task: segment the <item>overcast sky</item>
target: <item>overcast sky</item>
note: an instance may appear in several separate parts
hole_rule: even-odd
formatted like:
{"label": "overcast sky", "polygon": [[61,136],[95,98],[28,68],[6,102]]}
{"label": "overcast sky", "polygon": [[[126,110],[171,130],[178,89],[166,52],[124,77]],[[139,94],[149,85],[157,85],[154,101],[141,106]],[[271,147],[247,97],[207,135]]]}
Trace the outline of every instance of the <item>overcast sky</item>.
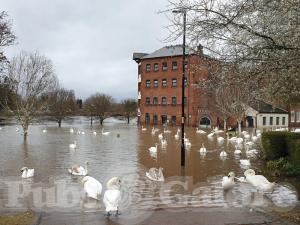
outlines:
{"label": "overcast sky", "polygon": [[110,1],[98,0],[50,0],[46,1],[36,0],[0,0],[0,11],[7,11],[13,23],[13,30],[17,38],[17,44],[4,49],[7,56],[11,57],[23,50],[28,51],[38,51],[52,60],[58,77],[62,86],[66,88],[75,90],[76,97],[84,99],[95,92],[108,93],[118,100],[129,97],[137,98],[137,65],[132,59],[133,52],[152,52],[168,44],[163,42],[168,33],[164,27],[170,23],[164,15],[156,13],[160,10],[164,10],[168,4],[167,0],[114,0]]}

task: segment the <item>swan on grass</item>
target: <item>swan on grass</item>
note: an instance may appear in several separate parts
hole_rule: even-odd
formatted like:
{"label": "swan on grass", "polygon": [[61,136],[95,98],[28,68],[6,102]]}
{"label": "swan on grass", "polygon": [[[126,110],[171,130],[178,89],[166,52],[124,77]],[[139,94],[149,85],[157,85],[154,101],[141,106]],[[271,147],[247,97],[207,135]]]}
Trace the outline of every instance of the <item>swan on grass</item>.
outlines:
{"label": "swan on grass", "polygon": [[102,190],[102,186],[100,182],[94,178],[90,176],[84,176],[81,182],[83,186],[84,192],[86,196],[94,199],[99,200],[99,198],[101,194]]}
{"label": "swan on grass", "polygon": [[159,167],[159,169],[155,168],[150,168],[148,172],[146,172],[146,174],[147,178],[153,181],[162,181],[162,182],[164,181],[163,168]]}
{"label": "swan on grass", "polygon": [[222,186],[223,190],[228,190],[234,187],[235,185],[234,178],[235,180],[235,173],[233,172],[231,172],[227,175],[229,176],[224,176],[222,180]]}
{"label": "swan on grass", "polygon": [[32,169],[30,169],[26,167],[22,167],[21,172],[21,177],[24,178],[30,178],[34,176],[34,168]]}
{"label": "swan on grass", "polygon": [[205,148],[204,143],[202,143],[202,146],[199,151],[201,153],[206,153],[206,146]]}
{"label": "swan on grass", "polygon": [[119,205],[121,201],[121,190],[120,192],[121,184],[121,180],[117,177],[112,177],[107,183],[107,189],[104,194],[103,199],[103,203],[104,203],[107,214],[107,216],[110,216],[110,213],[114,211],[116,212],[116,215],[119,215]]}
{"label": "swan on grass", "polygon": [[74,143],[69,144],[69,148],[72,149],[76,149],[77,147],[77,142],[75,140]]}
{"label": "swan on grass", "polygon": [[107,131],[108,132],[104,132],[104,129],[102,127],[101,134],[104,135],[109,135],[111,133]]}
{"label": "swan on grass", "polygon": [[273,190],[275,184],[274,182],[272,183],[267,180],[263,175],[255,175],[255,171],[251,169],[249,169],[244,172],[244,173],[247,182],[258,189],[259,190],[263,191],[268,192]]}
{"label": "swan on grass", "polygon": [[80,176],[86,176],[88,173],[88,164],[90,163],[86,162],[85,163],[85,168],[82,166],[78,165],[74,165],[70,168],[68,170],[69,173],[73,175]]}

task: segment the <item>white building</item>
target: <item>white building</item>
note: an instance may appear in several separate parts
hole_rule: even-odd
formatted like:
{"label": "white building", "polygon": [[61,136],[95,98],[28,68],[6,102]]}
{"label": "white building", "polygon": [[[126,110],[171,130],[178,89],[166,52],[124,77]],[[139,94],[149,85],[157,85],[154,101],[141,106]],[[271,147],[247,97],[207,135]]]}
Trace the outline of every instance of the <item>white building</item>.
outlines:
{"label": "white building", "polygon": [[247,109],[245,113],[246,119],[246,127],[267,128],[284,128],[288,127],[289,123],[289,115],[288,111],[278,108],[274,108],[269,104],[261,101],[257,103],[252,105]]}

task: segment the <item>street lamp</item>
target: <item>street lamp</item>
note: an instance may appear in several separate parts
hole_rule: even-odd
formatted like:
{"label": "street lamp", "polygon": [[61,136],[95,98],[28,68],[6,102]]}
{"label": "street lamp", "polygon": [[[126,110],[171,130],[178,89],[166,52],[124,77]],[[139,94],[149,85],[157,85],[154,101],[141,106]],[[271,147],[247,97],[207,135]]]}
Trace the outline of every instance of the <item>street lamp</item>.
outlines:
{"label": "street lamp", "polygon": [[181,166],[185,166],[185,149],[184,136],[185,114],[184,110],[185,100],[185,82],[186,78],[185,71],[185,57],[186,59],[185,50],[185,39],[186,27],[186,9],[182,9],[178,10],[174,10],[171,12],[176,13],[182,13],[183,15],[183,41],[182,48],[183,52],[182,63],[182,104],[181,123]]}

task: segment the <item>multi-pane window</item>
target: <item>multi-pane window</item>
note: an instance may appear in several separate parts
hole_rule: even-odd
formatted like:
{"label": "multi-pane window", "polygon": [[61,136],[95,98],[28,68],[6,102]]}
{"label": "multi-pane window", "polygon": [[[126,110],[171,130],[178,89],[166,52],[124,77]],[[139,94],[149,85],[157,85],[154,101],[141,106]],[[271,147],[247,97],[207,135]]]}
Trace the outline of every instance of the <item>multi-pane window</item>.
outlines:
{"label": "multi-pane window", "polygon": [[263,117],[263,125],[266,125],[266,117]]}
{"label": "multi-pane window", "polygon": [[296,122],[300,122],[300,111],[299,111],[297,112],[296,113]]}
{"label": "multi-pane window", "polygon": [[158,97],[153,97],[153,105],[158,105]]}
{"label": "multi-pane window", "polygon": [[295,122],[295,111],[291,111],[290,115],[291,117],[291,122]]}
{"label": "multi-pane window", "polygon": [[155,63],[154,66],[154,71],[158,71],[159,70],[158,63]]}
{"label": "multi-pane window", "polygon": [[172,125],[176,125],[176,116],[172,116],[171,120],[172,124]]}
{"label": "multi-pane window", "polygon": [[184,97],[184,106],[186,106],[188,101],[188,98],[186,97]]}
{"label": "multi-pane window", "polygon": [[167,98],[166,97],[162,97],[161,105],[162,104],[163,105],[167,105]]}
{"label": "multi-pane window", "polygon": [[162,87],[167,87],[167,79],[162,79]]}
{"label": "multi-pane window", "polygon": [[285,125],[285,117],[282,117],[282,125]]}
{"label": "multi-pane window", "polygon": [[169,68],[168,67],[167,62],[163,62],[162,65],[162,70],[165,71]]}
{"label": "multi-pane window", "polygon": [[148,124],[150,123],[150,116],[147,112],[145,115],[145,123]]}
{"label": "multi-pane window", "polygon": [[146,105],[150,105],[150,97],[146,97]]}
{"label": "multi-pane window", "polygon": [[177,70],[178,66],[177,65],[177,61],[173,61],[172,64],[172,68],[173,70]]}
{"label": "multi-pane window", "polygon": [[172,97],[172,105],[175,106],[177,104],[176,99],[176,97]]}
{"label": "multi-pane window", "polygon": [[150,72],[151,69],[151,65],[150,64],[146,64],[146,72]]}
{"label": "multi-pane window", "polygon": [[172,80],[172,87],[177,87],[177,80],[178,79],[174,78]]}
{"label": "multi-pane window", "polygon": [[146,80],[146,87],[150,87],[150,83],[151,85],[150,81],[151,80]]}
{"label": "multi-pane window", "polygon": [[276,125],[280,125],[279,124],[280,117],[276,117]]}
{"label": "multi-pane window", "polygon": [[153,115],[153,124],[156,125],[158,124],[158,116],[157,115]]}
{"label": "multi-pane window", "polygon": [[187,78],[185,77],[184,81],[184,85],[187,86]]}
{"label": "multi-pane window", "polygon": [[155,79],[153,85],[156,89],[158,86],[158,81],[159,80]]}
{"label": "multi-pane window", "polygon": [[270,125],[273,125],[273,117],[270,117]]}

